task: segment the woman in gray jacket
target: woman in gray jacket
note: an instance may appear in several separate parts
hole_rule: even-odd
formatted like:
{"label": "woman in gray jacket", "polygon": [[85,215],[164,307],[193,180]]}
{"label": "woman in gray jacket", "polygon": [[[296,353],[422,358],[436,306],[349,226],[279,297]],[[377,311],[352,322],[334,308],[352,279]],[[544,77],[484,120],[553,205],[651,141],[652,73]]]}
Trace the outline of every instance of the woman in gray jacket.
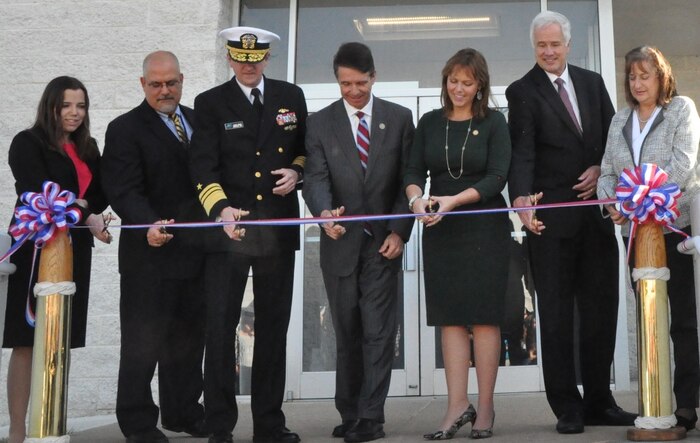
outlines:
{"label": "woman in gray jacket", "polygon": [[[690,203],[700,190],[700,166],[698,162],[698,145],[700,141],[700,121],[693,101],[687,97],[677,96],[676,83],[669,63],[656,47],[642,46],[627,53],[625,57],[625,95],[629,107],[616,113],[610,127],[598,185],[598,197],[603,198],[614,198],[618,178],[625,168],[633,168],[643,163],[654,163],[668,173],[668,182],[677,184],[683,193],[677,205],[681,214],[674,224],[690,235]],[[698,417],[695,410],[698,406],[698,390],[700,386],[700,366],[699,362],[695,291],[693,277],[693,256],[677,253],[676,245],[685,238],[664,228],[668,268],[671,275],[667,285],[671,312],[670,334],[674,345],[674,390],[677,406],[675,413],[679,426],[694,430]],[[629,221],[612,205],[607,205],[606,209],[615,223],[622,226],[622,235],[629,236]]]}

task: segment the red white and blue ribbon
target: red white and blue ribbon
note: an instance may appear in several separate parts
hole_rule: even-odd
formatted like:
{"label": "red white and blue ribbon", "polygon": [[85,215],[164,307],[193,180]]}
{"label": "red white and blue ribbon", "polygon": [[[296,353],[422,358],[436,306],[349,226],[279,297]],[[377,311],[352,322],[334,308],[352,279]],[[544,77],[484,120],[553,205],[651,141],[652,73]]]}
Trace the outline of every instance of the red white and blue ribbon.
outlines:
{"label": "red white and blue ribbon", "polygon": [[30,239],[35,241],[36,247],[41,247],[47,242],[51,240],[57,232],[64,231],[68,229],[79,221],[81,216],[80,211],[74,208],[68,208],[75,200],[75,194],[67,190],[61,190],[59,185],[50,181],[44,181],[41,193],[31,192],[26,192],[21,195],[20,200],[23,204],[15,209],[15,217],[16,223],[10,227],[9,232],[18,244]]}
{"label": "red white and blue ribbon", "polygon": [[681,194],[679,186],[673,183],[667,183],[668,175],[664,170],[654,164],[644,163],[631,170],[625,168],[619,179],[616,189],[616,194],[620,207],[620,213],[632,222],[627,253],[627,258],[629,262],[631,245],[638,225],[646,223],[656,223],[687,237],[685,233],[672,224],[680,214],[677,205],[677,201]]}
{"label": "red white and blue ribbon", "polygon": [[[34,266],[36,255],[36,251],[53,238],[58,232],[65,231],[80,221],[81,215],[80,211],[75,208],[68,207],[75,202],[75,194],[67,190],[62,190],[58,184],[50,181],[45,181],[42,186],[42,192],[25,192],[20,197],[21,205],[15,208],[15,224],[8,229],[15,241],[11,248],[0,259],[0,263],[8,258],[22,246],[27,241],[32,239],[35,243],[35,253],[29,281],[31,282],[34,272]],[[28,298],[25,311],[25,317],[28,323],[33,327],[35,318]]]}

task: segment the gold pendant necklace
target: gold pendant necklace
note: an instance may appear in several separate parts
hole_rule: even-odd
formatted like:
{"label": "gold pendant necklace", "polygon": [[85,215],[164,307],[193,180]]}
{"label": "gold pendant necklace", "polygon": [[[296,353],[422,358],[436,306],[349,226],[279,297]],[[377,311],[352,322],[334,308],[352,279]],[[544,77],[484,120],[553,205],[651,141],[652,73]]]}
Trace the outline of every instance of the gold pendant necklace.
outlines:
{"label": "gold pendant necklace", "polygon": [[448,143],[449,119],[447,119],[446,127],[445,132],[445,156],[447,169],[450,176],[455,180],[459,179],[463,173],[463,162],[464,154],[466,146],[469,136],[471,132],[472,123],[474,119],[472,116],[468,128],[467,135],[461,148],[460,164],[460,168],[459,175],[456,176],[452,173],[449,162],[448,149],[449,151]]}

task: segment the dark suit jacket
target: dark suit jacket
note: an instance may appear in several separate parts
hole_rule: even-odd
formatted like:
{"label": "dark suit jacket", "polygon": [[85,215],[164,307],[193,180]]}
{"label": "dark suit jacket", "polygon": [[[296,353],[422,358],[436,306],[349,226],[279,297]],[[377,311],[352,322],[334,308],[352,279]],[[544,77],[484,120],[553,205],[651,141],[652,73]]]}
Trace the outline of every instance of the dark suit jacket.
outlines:
{"label": "dark suit jacket", "polygon": [[[600,165],[614,109],[601,76],[596,73],[568,64],[569,74],[575,90],[582,123],[583,135],[578,132],[556,90],[543,70],[537,64],[524,76],[510,85],[506,91],[509,108],[509,124],[512,142],[512,158],[508,184],[510,199],[543,191],[542,203],[578,201],[577,192],[571,188],[579,182],[578,178],[589,166]],[[544,210],[537,213],[538,218],[544,222],[548,236],[568,237],[575,234],[584,218],[579,214],[590,209],[587,208]]]}
{"label": "dark suit jacket", "polygon": [[[306,203],[313,214],[318,217],[322,210],[345,206],[345,215],[380,214],[396,214],[408,212],[407,200],[402,186],[402,182],[414,133],[411,111],[403,107],[375,97],[373,103],[370,149],[367,172],[363,174],[349,119],[342,100],[338,100],[310,117],[306,141],[308,155],[303,193]],[[357,266],[364,235],[362,223],[346,223],[346,234],[336,241],[321,233],[321,267],[332,275],[348,276]],[[373,235],[381,243],[391,231],[396,232],[404,241],[408,241],[414,222],[413,217],[386,221],[371,221]],[[398,266],[401,262],[399,257],[394,259]]]}
{"label": "dark suit jacket", "polygon": [[[62,190],[70,190],[78,198],[79,188],[77,174],[71,159],[66,155],[51,149],[37,131],[29,129],[21,132],[14,137],[9,152],[9,164],[15,179],[15,188],[18,196],[16,207],[21,204],[19,197],[25,192],[41,192],[44,181],[49,180],[58,184]],[[107,206],[107,201],[103,193],[100,183],[100,153],[96,151],[96,157],[84,160],[93,176],[84,198],[89,203],[87,209],[74,204],[70,207],[78,209],[81,213],[80,225],[84,225],[87,217],[93,213],[101,213]],[[94,244],[94,239],[88,229],[73,229],[71,233],[74,243],[74,250],[87,247],[88,251]],[[10,224],[15,222],[14,216]]]}
{"label": "dark suit jacket", "polygon": [[[186,148],[145,100],[141,105],[118,117],[109,124],[106,132],[102,166],[103,174],[103,186],[112,206],[124,224],[149,224],[162,219],[173,219],[178,223],[205,219],[189,176]],[[158,274],[165,278],[190,278],[196,274],[201,258],[196,229],[169,229],[174,236],[171,241],[159,248],[149,246],[146,237],[147,229],[121,229],[119,245],[119,269],[121,273],[145,272]],[[196,130],[194,114],[191,109],[180,105],[186,120]]]}
{"label": "dark suit jacket", "polygon": [[[13,138],[8,155],[9,165],[15,180],[15,187],[18,197],[25,192],[41,192],[44,181],[49,180],[58,184],[61,189],[73,192],[78,198],[79,188],[77,175],[73,162],[66,154],[50,149],[43,136],[36,130],[31,129],[20,132]],[[73,253],[73,278],[77,288],[73,303],[72,347],[84,347],[91,265],[91,257],[94,239],[88,228],[70,230]],[[84,160],[92,174],[92,180],[83,197],[88,203],[87,210],[74,203],[71,207],[81,211],[81,219],[77,225],[84,225],[88,216],[93,213],[99,214],[106,208],[107,204],[100,182],[100,160],[99,151],[95,147],[95,157]],[[12,262],[17,265],[17,271],[10,278],[8,298],[18,298],[26,301],[29,278],[32,271],[32,251],[35,242],[29,241],[24,244],[12,258]],[[22,331],[14,330],[8,322],[5,332],[18,334],[11,341],[24,334],[34,335],[22,319]],[[32,285],[37,280],[37,270],[34,270]],[[31,345],[31,340],[26,343],[18,343],[19,346]],[[18,198],[16,207],[22,204]],[[11,340],[6,340],[5,345],[9,344]],[[13,216],[11,224],[16,223]]]}
{"label": "dark suit jacket", "polygon": [[[249,210],[249,220],[299,217],[299,202],[295,190],[285,196],[273,195],[272,190],[280,177],[269,172],[281,168],[291,168],[303,174],[305,156],[304,139],[306,128],[307,107],[302,89],[287,82],[264,78],[264,114],[258,131],[252,117],[252,105],[233,78],[229,81],[202,93],[195,98],[195,105],[198,127],[193,136],[190,154],[190,170],[201,201],[210,218],[215,219],[226,206]],[[253,256],[266,256],[299,249],[299,227],[251,227],[247,227],[244,241],[231,241],[220,227],[210,230],[213,238],[209,245],[212,250],[229,250]],[[215,199],[206,191],[216,184],[220,185],[225,195]]]}

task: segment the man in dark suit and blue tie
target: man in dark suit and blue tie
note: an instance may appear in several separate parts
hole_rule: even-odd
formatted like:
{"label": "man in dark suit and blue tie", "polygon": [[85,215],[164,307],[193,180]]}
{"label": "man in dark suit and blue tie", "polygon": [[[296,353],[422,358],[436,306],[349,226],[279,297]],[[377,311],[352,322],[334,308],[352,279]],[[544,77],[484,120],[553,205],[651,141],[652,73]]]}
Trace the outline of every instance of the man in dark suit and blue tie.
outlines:
{"label": "man in dark suit and blue tie", "polygon": [[[157,363],[159,376],[160,416],[163,428],[200,437],[206,436],[203,407],[199,402],[203,390],[202,363],[204,344],[204,306],[201,285],[203,254],[192,230],[169,230],[155,226],[147,229],[122,229],[119,246],[121,344],[116,413],[120,427],[129,443],[158,443],[169,441],[157,427],[159,409],[153,402],[150,385]],[[192,109],[179,105],[182,92],[183,79],[177,58],[171,52],[159,51],[148,55],[144,61],[141,82],[146,98],[139,106],[112,121],[108,126],[102,163],[103,187],[112,207],[126,224],[163,224],[201,220],[204,216],[189,178],[187,148],[196,123]]]}
{"label": "man in dark suit and blue tie", "polygon": [[[618,301],[618,255],[613,226],[609,219],[604,219],[597,206],[545,210],[517,212],[527,230],[540,318],[543,372],[548,401],[558,420],[556,428],[560,434],[582,433],[585,425],[633,425],[636,416],[618,407],[610,391],[610,370],[614,354]],[[600,75],[567,63],[571,37],[571,25],[567,18],[557,12],[545,11],[534,18],[531,27],[531,37],[537,63],[525,76],[511,84],[506,91],[509,108],[509,123],[513,147],[509,183],[509,194],[514,207],[529,207],[537,204],[578,201],[594,198],[609,125],[615,111]],[[574,352],[574,335],[578,337],[583,398],[577,388]],[[574,328],[574,310],[579,314],[579,328]]]}
{"label": "man in dark suit and blue tie", "polygon": [[286,365],[286,339],[292,300],[295,253],[299,246],[299,226],[251,226],[243,228],[235,223],[239,219],[271,219],[299,217],[299,203],[295,188],[302,177],[305,161],[304,139],[307,110],[302,89],[289,83],[268,78],[263,75],[270,58],[270,43],[280,40],[276,34],[259,28],[235,27],[219,32],[226,42],[228,61],[235,75],[231,80],[202,93],[195,99],[198,127],[193,136],[190,159],[190,169],[200,202],[210,219],[228,222],[224,227],[212,229],[205,261],[205,289],[207,304],[207,333],[204,378],[204,398],[211,443],[230,443],[238,415],[235,392],[235,347],[236,326],[241,316],[241,304],[251,268],[253,276],[255,342],[253,353],[251,389],[254,441],[297,443],[301,438],[286,427],[282,404],[284,393]]}
{"label": "man in dark suit and blue tie", "polygon": [[[364,223],[337,224],[330,222],[324,224],[320,248],[321,267],[336,335],[337,354],[335,403],[343,422],[332,431],[333,437],[344,437],[346,442],[368,441],[383,437],[384,405],[389,388],[397,321],[397,285],[404,243],[408,241],[414,220],[405,218]],[[370,49],[361,43],[346,43],[341,46],[335,56],[333,67],[343,97],[309,118],[306,142],[308,157],[303,195],[308,206],[315,216],[327,217],[341,215],[407,213],[408,203],[402,189],[402,179],[414,131],[412,116],[408,109],[372,96],[372,87],[375,81],[375,67]]]}

